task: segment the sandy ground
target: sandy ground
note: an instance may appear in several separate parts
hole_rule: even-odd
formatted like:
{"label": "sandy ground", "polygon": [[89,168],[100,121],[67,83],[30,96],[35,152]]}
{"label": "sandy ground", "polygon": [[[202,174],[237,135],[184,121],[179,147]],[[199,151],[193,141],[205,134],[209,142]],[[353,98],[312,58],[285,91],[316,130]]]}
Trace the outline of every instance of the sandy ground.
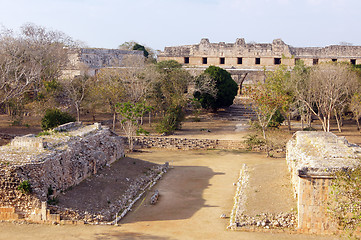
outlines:
{"label": "sandy ground", "polygon": [[[212,150],[210,151],[151,151],[131,154],[130,157],[157,163],[168,161],[174,166],[154,188],[159,190],[160,194],[159,202],[155,205],[149,205],[149,194],[120,222],[120,226],[64,226],[42,225],[22,225],[7,223],[0,224],[0,239],[143,239],[338,239],[330,236],[320,236],[283,233],[243,232],[225,230],[230,219],[220,219],[219,216],[224,212],[228,217],[232,208],[235,188],[233,184],[237,179],[242,164],[246,163],[250,169],[267,168],[274,166],[281,168],[285,167],[284,159],[268,159],[261,153],[251,153],[235,151],[228,151]],[[259,197],[251,198],[254,204],[268,208],[276,208],[288,210],[292,204],[284,204],[283,198],[288,198],[289,191],[280,191],[278,199]],[[268,186],[266,170],[264,174],[260,174],[256,179],[256,185]],[[274,185],[281,186],[287,184],[287,177],[281,177],[271,181]],[[282,204],[273,204],[280,200]]]}
{"label": "sandy ground", "polygon": [[[154,188],[159,190],[160,196],[159,202],[154,206],[149,204],[150,193],[120,222],[120,226],[65,226],[0,223],[0,239],[117,239],[247,239],[338,239],[337,237],[293,234],[286,233],[238,232],[226,230],[230,219],[220,219],[219,215],[225,213],[228,217],[232,209],[235,190],[233,183],[237,180],[241,166],[246,162],[250,171],[250,187],[248,193],[246,212],[250,214],[266,211],[273,212],[288,211],[295,206],[288,177],[284,158],[266,158],[264,153],[252,153],[236,151],[221,151],[217,150],[201,151],[151,151],[135,153],[128,156],[136,159],[163,164],[166,160],[174,166]],[[175,133],[175,137],[200,138],[212,138],[241,140],[250,132],[246,131],[235,131],[237,122],[203,119],[202,122],[185,122],[182,130]],[[10,127],[8,118],[0,115],[0,133],[16,134],[40,131],[39,125],[31,124],[30,128],[22,127]],[[345,135],[350,142],[361,143],[361,134],[355,130],[355,125],[345,125],[345,131],[339,135]],[[291,136],[292,132],[286,135]]]}

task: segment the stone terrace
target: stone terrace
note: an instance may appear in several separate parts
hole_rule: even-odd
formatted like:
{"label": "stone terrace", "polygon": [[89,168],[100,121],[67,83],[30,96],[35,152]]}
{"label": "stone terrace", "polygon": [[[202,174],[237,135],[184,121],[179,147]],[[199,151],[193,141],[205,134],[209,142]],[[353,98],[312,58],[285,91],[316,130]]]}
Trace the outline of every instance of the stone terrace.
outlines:
{"label": "stone terrace", "polygon": [[[95,174],[97,170],[107,165],[124,156],[123,142],[122,138],[114,134],[107,128],[103,128],[98,124],[82,127],[78,123],[73,123],[62,127],[53,132],[49,135],[39,136],[29,135],[15,138],[9,145],[0,147],[0,207],[9,207],[3,211],[14,211],[26,219],[39,220],[46,220],[47,211],[42,204],[50,198],[55,196],[61,192],[79,183],[90,175]],[[31,194],[25,193],[17,187],[26,181],[30,183],[32,190]]]}
{"label": "stone terrace", "polygon": [[318,132],[296,132],[292,139],[287,143],[287,161],[291,176],[292,183],[295,191],[295,195],[298,199],[298,228],[300,231],[314,233],[332,233],[337,231],[337,226],[335,222],[330,219],[327,213],[327,204],[330,200],[329,199],[330,186],[334,177],[334,173],[339,170],[352,169],[360,164],[361,150],[360,146],[348,143],[346,139],[342,137],[338,137],[332,133]]}

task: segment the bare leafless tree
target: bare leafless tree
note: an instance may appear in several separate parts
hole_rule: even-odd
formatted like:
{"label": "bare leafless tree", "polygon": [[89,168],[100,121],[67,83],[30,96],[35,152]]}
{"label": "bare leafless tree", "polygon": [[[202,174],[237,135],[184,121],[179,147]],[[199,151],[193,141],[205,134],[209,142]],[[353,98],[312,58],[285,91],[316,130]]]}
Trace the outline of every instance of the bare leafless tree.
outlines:
{"label": "bare leafless tree", "polygon": [[[311,112],[317,116],[321,123],[324,131],[329,132],[330,130],[330,121],[337,107],[342,106],[348,103],[352,94],[354,87],[357,83],[357,79],[358,77],[355,72],[351,70],[349,64],[339,63],[338,64],[332,63],[328,63],[324,64],[321,64],[312,68],[309,76],[304,87],[307,89],[307,98],[302,99],[302,100]],[[316,107],[317,111],[313,108]]]}
{"label": "bare leafless tree", "polygon": [[10,30],[4,29],[0,36],[0,93],[1,91],[0,103],[5,102],[12,98],[17,97],[30,90],[36,95],[44,81],[50,81],[58,79],[61,74],[61,70],[68,60],[65,46],[74,46],[75,44],[71,39],[61,32],[54,31],[50,31],[42,27],[31,24],[27,24],[21,27],[21,34],[15,34]]}
{"label": "bare leafless tree", "polygon": [[81,68],[81,70],[86,74],[82,75],[76,76],[70,79],[62,79],[61,82],[62,87],[65,92],[67,98],[70,103],[74,106],[77,113],[77,120],[79,123],[80,119],[80,111],[84,100],[89,91],[90,85],[92,84],[90,83],[94,81],[94,78],[85,73],[89,72],[88,71],[87,68],[84,64]]}

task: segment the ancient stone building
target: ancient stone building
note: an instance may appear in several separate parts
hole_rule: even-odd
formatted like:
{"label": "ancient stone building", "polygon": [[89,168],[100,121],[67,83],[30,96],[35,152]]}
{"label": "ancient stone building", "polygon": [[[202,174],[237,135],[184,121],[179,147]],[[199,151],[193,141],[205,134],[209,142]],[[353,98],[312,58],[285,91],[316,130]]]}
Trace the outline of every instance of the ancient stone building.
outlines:
{"label": "ancient stone building", "polygon": [[223,68],[230,72],[233,78],[239,85],[241,89],[243,84],[251,83],[254,81],[260,81],[264,80],[264,69],[269,70],[274,70],[278,65],[282,64],[293,68],[297,60],[303,60],[305,64],[309,66],[324,62],[334,61],[335,62],[348,62],[352,64],[361,64],[361,46],[347,46],[335,45],[324,47],[307,47],[303,48],[297,47],[293,47],[284,43],[281,39],[276,39],[271,43],[246,43],[243,38],[237,39],[235,43],[211,43],[205,37],[199,44],[170,47],[165,47],[164,51],[158,54],[158,61],[170,60],[174,60],[184,65],[184,67],[194,72],[200,73],[207,67],[211,65],[218,66]]}
{"label": "ancient stone building", "polygon": [[[17,137],[12,141],[10,145],[0,147],[0,220],[16,220],[23,219],[38,222],[55,221],[59,222],[61,218],[61,214],[51,214],[47,208],[46,203],[51,197],[55,197],[62,192],[78,184],[88,177],[96,173],[98,170],[124,156],[124,150],[122,138],[112,133],[109,129],[98,124],[83,126],[78,123],[68,123],[55,129],[53,134],[41,136],[28,135],[21,137]],[[26,189],[20,187],[26,183],[29,187]]]}
{"label": "ancient stone building", "polygon": [[307,47],[303,48],[297,47],[293,47],[284,43],[281,39],[276,39],[271,43],[246,43],[243,38],[238,38],[235,43],[210,43],[208,39],[202,39],[199,44],[171,47],[166,47],[158,56],[158,61],[169,60],[174,60],[187,66],[206,67],[212,65],[218,66],[227,69],[244,69],[253,70],[274,69],[275,66],[282,64],[289,66],[294,66],[297,60],[303,60],[305,64],[311,66],[322,62],[333,61],[341,62],[342,61],[350,62],[352,64],[361,64],[361,46],[347,46],[335,45],[324,47]]}
{"label": "ancient stone building", "polygon": [[130,50],[109,49],[91,48],[81,48],[77,49],[68,49],[69,63],[63,71],[63,78],[71,78],[75,76],[84,74],[85,71],[92,76],[96,74],[98,70],[104,68],[121,67],[125,65],[124,62],[127,57],[132,57],[136,58],[140,62],[144,62],[144,56],[142,51]]}

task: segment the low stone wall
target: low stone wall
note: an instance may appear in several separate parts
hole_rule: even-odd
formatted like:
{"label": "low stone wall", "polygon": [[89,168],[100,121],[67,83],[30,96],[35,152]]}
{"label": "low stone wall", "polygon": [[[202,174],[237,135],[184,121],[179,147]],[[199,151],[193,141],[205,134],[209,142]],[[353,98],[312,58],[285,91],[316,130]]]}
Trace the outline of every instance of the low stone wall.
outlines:
{"label": "low stone wall", "polygon": [[335,172],[344,169],[351,169],[358,165],[361,154],[361,147],[348,143],[345,138],[338,137],[332,133],[318,132],[296,132],[292,139],[287,144],[287,154],[286,158],[289,170],[291,174],[291,180],[294,187],[295,197],[298,197],[298,229],[303,232],[316,233],[333,233],[337,231],[337,224],[327,215],[327,205],[329,198],[330,187]]}
{"label": "low stone wall", "polygon": [[141,148],[161,148],[179,150],[190,150],[213,149],[247,149],[243,141],[226,140],[208,139],[198,139],[178,138],[158,137],[154,137],[142,136],[140,137],[135,137],[135,145]]}
{"label": "low stone wall", "polygon": [[66,131],[80,127],[81,127],[82,123],[80,122],[70,122],[65,124],[64,124],[57,127],[53,129],[53,131],[57,131],[61,132],[62,131]]}
{"label": "low stone wall", "polygon": [[42,138],[36,138],[35,135],[30,134],[28,135],[27,135],[19,137],[15,137],[10,143],[10,145],[14,148],[30,149],[35,150],[40,150],[44,149],[44,142]]}
{"label": "low stone wall", "polygon": [[[30,215],[40,215],[41,203],[47,201],[49,197],[54,197],[59,193],[79,183],[86,178],[97,172],[97,170],[113,162],[124,155],[123,142],[122,138],[114,134],[107,128],[102,128],[98,125],[94,126],[86,127],[81,131],[77,130],[78,135],[73,132],[57,133],[47,136],[41,137],[29,136],[21,142],[21,149],[18,144],[12,144],[0,148],[0,207],[13,207],[17,213],[28,219],[40,219]],[[26,181],[30,182],[32,193],[25,193],[18,187]],[[33,142],[41,142],[46,143],[42,147],[32,148]]]}

